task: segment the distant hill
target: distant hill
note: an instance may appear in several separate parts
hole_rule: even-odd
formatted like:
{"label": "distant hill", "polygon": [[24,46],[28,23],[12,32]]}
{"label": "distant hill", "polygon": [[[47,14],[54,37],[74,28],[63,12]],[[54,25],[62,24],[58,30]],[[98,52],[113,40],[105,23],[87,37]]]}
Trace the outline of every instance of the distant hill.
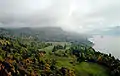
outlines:
{"label": "distant hill", "polygon": [[116,26],[114,27],[113,27],[105,29],[101,29],[93,30],[88,33],[91,33],[93,35],[117,35],[115,36],[120,35],[120,26]]}
{"label": "distant hill", "polygon": [[25,27],[23,28],[0,28],[0,34],[5,36],[14,37],[30,38],[34,38],[42,41],[64,41],[62,42],[66,41],[69,42],[82,43],[86,44],[90,44],[92,43],[88,41],[87,38],[88,36],[86,35],[73,32],[69,32],[65,31],[58,27],[48,27],[34,28]]}
{"label": "distant hill", "polygon": [[113,27],[109,29],[109,30],[105,32],[105,34],[112,35],[120,35],[120,26],[115,26],[117,27]]}

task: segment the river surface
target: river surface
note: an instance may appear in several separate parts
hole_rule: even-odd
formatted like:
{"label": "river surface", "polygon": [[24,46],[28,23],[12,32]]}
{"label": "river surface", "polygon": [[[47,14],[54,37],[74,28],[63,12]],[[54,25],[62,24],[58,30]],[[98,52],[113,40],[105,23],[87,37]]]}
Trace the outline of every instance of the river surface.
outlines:
{"label": "river surface", "polygon": [[88,39],[94,43],[94,44],[93,48],[97,51],[103,52],[104,53],[108,53],[106,54],[110,53],[117,58],[119,58],[120,60],[120,36],[104,36],[97,35],[93,36],[93,38]]}

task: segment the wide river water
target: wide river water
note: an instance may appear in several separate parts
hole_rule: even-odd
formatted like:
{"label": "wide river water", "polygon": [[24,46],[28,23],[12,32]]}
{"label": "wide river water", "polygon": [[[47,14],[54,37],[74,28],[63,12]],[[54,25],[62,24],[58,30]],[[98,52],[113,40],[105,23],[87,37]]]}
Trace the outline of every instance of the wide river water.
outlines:
{"label": "wide river water", "polygon": [[120,36],[104,36],[97,35],[93,36],[93,38],[88,39],[94,43],[94,44],[93,48],[97,51],[103,52],[104,53],[108,53],[106,54],[110,53],[117,58],[119,58],[120,60]]}

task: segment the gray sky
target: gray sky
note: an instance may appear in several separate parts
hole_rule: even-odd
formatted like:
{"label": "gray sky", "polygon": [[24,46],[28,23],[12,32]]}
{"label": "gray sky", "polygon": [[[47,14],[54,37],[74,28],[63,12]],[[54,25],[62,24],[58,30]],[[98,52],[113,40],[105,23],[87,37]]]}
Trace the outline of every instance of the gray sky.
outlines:
{"label": "gray sky", "polygon": [[67,30],[70,30],[80,32],[84,32],[89,31],[95,29],[103,29],[108,27],[119,26],[120,21],[120,0],[0,0],[0,26],[9,27],[31,27],[50,26],[59,26]]}

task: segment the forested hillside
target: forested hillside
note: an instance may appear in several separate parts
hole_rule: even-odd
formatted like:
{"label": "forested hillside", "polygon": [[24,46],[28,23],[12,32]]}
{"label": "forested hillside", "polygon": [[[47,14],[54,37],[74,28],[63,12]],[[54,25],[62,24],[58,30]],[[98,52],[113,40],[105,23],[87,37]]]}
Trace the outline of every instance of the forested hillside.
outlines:
{"label": "forested hillside", "polygon": [[81,34],[70,32],[65,31],[58,27],[47,27],[35,28],[31,28],[25,27],[27,28],[23,27],[25,28],[0,28],[0,34],[5,36],[8,37],[14,38],[15,37],[24,38],[28,38],[35,39],[41,41],[48,41],[46,42],[50,41],[51,43],[51,41],[55,42],[57,41],[62,42],[60,41],[65,42],[70,42],[83,43],[87,45],[87,44],[91,45],[92,43],[86,39],[90,36],[83,34]]}
{"label": "forested hillside", "polygon": [[[48,35],[45,36],[45,34],[39,31],[37,35],[35,30],[30,31],[32,30],[27,28],[24,29],[1,29],[0,42],[0,76],[120,76],[120,61],[110,54],[104,54],[96,51],[92,48],[92,44],[90,47],[90,43],[86,38],[81,37],[81,38],[73,38],[73,37],[76,34],[66,36],[65,33],[56,32],[54,32],[59,30],[57,29],[58,30],[49,29],[47,33]],[[64,36],[65,34],[65,38],[69,36],[70,36],[73,41],[72,41],[68,39],[64,41],[64,37],[61,38],[61,36]],[[42,37],[47,39],[49,40],[45,40],[40,37]],[[52,36],[50,37],[46,37],[50,35]],[[58,40],[56,39],[60,39],[60,41]],[[45,31],[45,30],[46,29],[42,30]],[[53,36],[52,34],[53,32]],[[53,39],[54,37],[54,41]]]}

